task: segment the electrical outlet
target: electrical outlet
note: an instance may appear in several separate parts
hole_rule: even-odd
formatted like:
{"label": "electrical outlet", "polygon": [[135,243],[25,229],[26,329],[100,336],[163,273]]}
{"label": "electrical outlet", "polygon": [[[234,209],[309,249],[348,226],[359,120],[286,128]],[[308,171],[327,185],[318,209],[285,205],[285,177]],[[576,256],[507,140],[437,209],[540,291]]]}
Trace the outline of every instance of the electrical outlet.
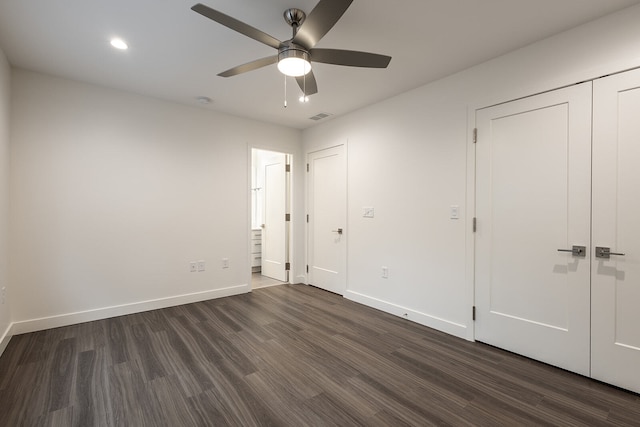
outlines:
{"label": "electrical outlet", "polygon": [[198,272],[202,272],[205,271],[205,261],[203,260],[199,260],[197,263],[197,268]]}
{"label": "electrical outlet", "polygon": [[381,274],[382,278],[387,279],[389,276],[389,271],[388,267],[384,266],[382,268]]}
{"label": "electrical outlet", "polygon": [[189,262],[190,272],[197,272],[197,263],[195,262]]}
{"label": "electrical outlet", "polygon": [[223,258],[222,261],[222,268],[224,269],[229,268],[229,259],[227,258]]}

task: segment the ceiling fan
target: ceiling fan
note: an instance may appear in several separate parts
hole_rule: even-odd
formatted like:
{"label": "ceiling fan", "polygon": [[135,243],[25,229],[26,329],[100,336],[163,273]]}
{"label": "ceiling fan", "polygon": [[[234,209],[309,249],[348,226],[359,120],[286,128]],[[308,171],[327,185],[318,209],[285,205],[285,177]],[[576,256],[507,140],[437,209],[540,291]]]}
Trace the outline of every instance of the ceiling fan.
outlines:
{"label": "ceiling fan", "polygon": [[195,5],[191,9],[208,18],[257,41],[274,48],[278,50],[278,54],[249,62],[217,74],[223,77],[230,77],[276,63],[283,74],[295,77],[305,96],[317,93],[317,83],[311,67],[311,62],[315,62],[346,66],[374,68],[386,68],[391,60],[390,56],[364,52],[338,49],[326,49],[314,47],[320,40],[337,22],[354,0],[320,0],[308,16],[302,10],[294,8],[287,9],[284,13],[285,21],[292,27],[293,37],[283,42],[247,24],[200,3]]}

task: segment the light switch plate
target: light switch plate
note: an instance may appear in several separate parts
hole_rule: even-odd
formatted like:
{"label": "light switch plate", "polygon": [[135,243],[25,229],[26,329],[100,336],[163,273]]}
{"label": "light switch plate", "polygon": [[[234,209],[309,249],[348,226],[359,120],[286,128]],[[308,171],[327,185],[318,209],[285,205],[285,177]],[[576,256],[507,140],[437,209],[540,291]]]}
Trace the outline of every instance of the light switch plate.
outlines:
{"label": "light switch plate", "polygon": [[372,207],[364,207],[362,208],[363,212],[363,217],[368,218],[374,218],[374,208]]}
{"label": "light switch plate", "polygon": [[459,219],[459,210],[460,210],[458,205],[451,205],[450,208],[450,219]]}

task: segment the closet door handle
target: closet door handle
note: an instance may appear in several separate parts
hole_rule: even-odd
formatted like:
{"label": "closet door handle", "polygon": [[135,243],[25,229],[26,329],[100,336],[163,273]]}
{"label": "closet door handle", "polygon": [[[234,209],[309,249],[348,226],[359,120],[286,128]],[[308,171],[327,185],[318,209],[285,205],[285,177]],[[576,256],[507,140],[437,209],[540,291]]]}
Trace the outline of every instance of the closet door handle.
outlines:
{"label": "closet door handle", "polygon": [[619,253],[611,252],[610,248],[608,247],[596,247],[595,250],[595,258],[610,259],[610,255],[625,256],[625,253]]}
{"label": "closet door handle", "polygon": [[558,249],[559,252],[569,252],[573,254],[574,256],[578,256],[585,257],[586,255],[586,247],[584,246],[579,246],[575,245],[570,249]]}

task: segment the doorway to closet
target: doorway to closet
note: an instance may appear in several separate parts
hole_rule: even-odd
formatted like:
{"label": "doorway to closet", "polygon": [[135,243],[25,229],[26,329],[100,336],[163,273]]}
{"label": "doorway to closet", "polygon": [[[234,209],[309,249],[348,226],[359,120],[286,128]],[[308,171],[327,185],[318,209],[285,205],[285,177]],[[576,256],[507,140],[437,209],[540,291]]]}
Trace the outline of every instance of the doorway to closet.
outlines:
{"label": "doorway to closet", "polygon": [[291,155],[284,153],[258,149],[253,148],[251,152],[251,277],[252,289],[277,285],[289,282],[289,270],[290,262],[289,257],[290,223]]}
{"label": "doorway to closet", "polygon": [[637,184],[640,180],[640,122],[637,117],[640,106],[640,70],[635,70],[476,111],[477,140],[476,149],[476,250],[475,295],[476,313],[475,336],[477,340],[640,393],[640,222],[640,198]]}

